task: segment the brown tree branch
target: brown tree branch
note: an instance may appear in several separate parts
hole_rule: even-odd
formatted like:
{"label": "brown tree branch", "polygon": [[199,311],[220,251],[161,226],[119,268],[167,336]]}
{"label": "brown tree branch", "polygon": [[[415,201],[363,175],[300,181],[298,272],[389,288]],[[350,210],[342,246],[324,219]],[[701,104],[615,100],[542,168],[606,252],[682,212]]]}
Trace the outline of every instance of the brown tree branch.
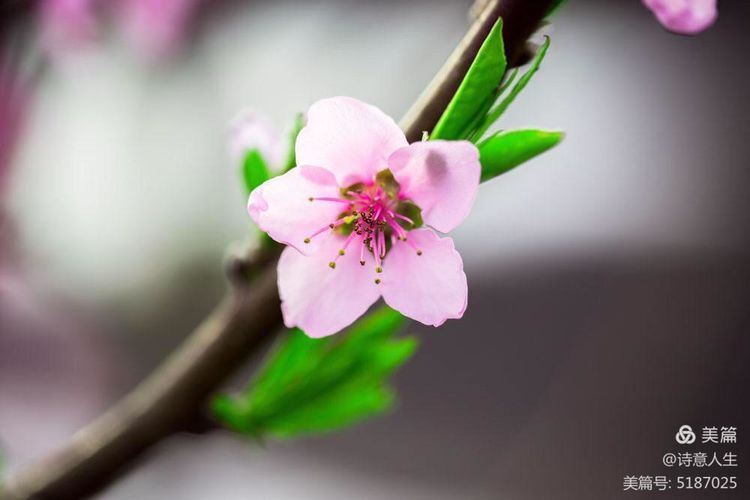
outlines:
{"label": "brown tree branch", "polygon": [[501,16],[504,21],[503,34],[507,58],[511,67],[515,65],[523,54],[526,42],[544,19],[553,4],[553,0],[511,0],[489,1],[478,0],[472,12],[477,16],[468,31],[433,80],[404,117],[401,124],[409,142],[420,140],[423,131],[431,131],[455,93],[479,49],[497,19]]}
{"label": "brown tree branch", "polygon": [[[92,495],[109,484],[135,463],[136,458],[166,437],[185,429],[186,423],[199,416],[212,393],[250,356],[256,353],[282,326],[276,280],[275,266],[279,247],[264,247],[248,258],[233,259],[228,267],[232,289],[218,307],[157,370],[110,410],[73,436],[67,446],[9,479],[0,492],[1,500],[48,499],[52,500],[79,499]],[[522,49],[527,38],[537,27],[552,4],[552,0],[493,0],[484,8],[454,52],[401,124],[409,140],[418,140],[423,130],[431,131],[455,91],[479,48],[498,16],[504,19],[506,50],[512,60]]]}

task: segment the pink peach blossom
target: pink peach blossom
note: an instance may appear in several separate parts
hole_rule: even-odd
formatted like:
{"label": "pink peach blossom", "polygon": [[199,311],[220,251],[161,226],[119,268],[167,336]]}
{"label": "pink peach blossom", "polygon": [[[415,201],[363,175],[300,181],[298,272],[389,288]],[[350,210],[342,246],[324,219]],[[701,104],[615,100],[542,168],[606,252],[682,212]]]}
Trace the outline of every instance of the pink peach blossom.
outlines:
{"label": "pink peach blossom", "polygon": [[644,5],[652,11],[662,25],[667,29],[676,33],[692,35],[702,32],[714,23],[717,17],[717,0],[642,0]]}
{"label": "pink peach blossom", "polygon": [[318,101],[309,110],[307,124],[299,134],[296,144],[297,167],[264,183],[251,193],[247,209],[259,227],[277,241],[286,244],[278,265],[278,284],[286,327],[299,327],[312,337],[323,337],[337,332],[353,322],[381,297],[389,306],[422,323],[437,326],[449,319],[462,317],[467,305],[467,285],[462,261],[451,238],[438,236],[435,231],[449,232],[463,221],[471,209],[479,186],[480,168],[478,149],[468,141],[434,141],[409,144],[396,123],[377,108],[349,97],[337,97]]}

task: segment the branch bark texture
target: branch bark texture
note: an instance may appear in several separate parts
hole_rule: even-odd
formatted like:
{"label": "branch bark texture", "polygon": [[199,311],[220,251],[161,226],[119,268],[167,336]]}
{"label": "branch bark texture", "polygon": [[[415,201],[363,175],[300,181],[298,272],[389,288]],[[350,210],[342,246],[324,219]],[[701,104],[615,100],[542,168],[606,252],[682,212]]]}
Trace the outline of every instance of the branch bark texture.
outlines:
{"label": "branch bark texture", "polygon": [[[0,500],[79,500],[100,491],[134,465],[143,453],[165,438],[186,428],[186,423],[199,418],[210,396],[253,354],[282,327],[275,272],[278,249],[265,248],[246,258],[236,259],[228,265],[231,287],[227,295],[212,313],[156,371],[106,413],[74,435],[62,449],[8,479],[0,493]],[[511,62],[522,52],[525,42],[540,24],[553,0],[494,0],[487,3],[453,53],[401,123],[409,141],[419,140],[423,130],[431,131],[458,87],[483,41],[498,17],[503,16],[506,50]]]}

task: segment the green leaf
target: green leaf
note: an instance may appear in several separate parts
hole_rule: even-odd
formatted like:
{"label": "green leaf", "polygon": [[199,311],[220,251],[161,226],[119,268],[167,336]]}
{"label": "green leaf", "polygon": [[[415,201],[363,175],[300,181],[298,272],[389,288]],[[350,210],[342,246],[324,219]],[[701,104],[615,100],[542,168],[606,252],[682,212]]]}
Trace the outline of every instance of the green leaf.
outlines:
{"label": "green leaf", "polygon": [[546,20],[548,20],[554,16],[555,15],[556,15],[561,6],[567,1],[565,0],[554,0],[547,13],[545,17]]}
{"label": "green leaf", "polygon": [[317,399],[315,404],[301,406],[289,412],[279,415],[265,423],[264,432],[279,438],[288,438],[305,433],[332,431],[352,424],[368,416],[385,412],[392,406],[394,399],[393,392],[388,388],[375,384],[366,387],[361,384],[350,383],[336,388],[322,395]]}
{"label": "green leaf", "polygon": [[242,175],[247,195],[271,177],[270,171],[266,162],[259,150],[253,149],[246,153],[242,167]]}
{"label": "green leaf", "polygon": [[311,339],[298,329],[291,330],[270,356],[252,384],[241,394],[235,397],[220,395],[213,402],[213,410],[217,417],[230,428],[238,432],[255,437],[269,436],[286,438],[306,433],[329,431],[354,423],[366,417],[389,410],[393,402],[393,394],[386,384],[392,373],[410,358],[417,346],[415,338],[394,338],[395,333],[403,326],[405,319],[397,312],[384,306],[358,321],[345,332],[325,339]]}
{"label": "green leaf", "polygon": [[550,38],[545,36],[545,41],[537,52],[529,68],[515,84],[507,96],[505,96],[499,104],[489,112],[482,123],[474,133],[472,137],[475,141],[480,139],[490,126],[496,122],[525,87],[539,68],[545,56],[550,44]]}
{"label": "green leaf", "polygon": [[477,55],[463,80],[431,134],[431,139],[461,139],[477,115],[484,115],[496,96],[493,94],[500,84],[506,67],[506,63],[502,33],[502,20],[498,19],[480,48]]}
{"label": "green leaf", "polygon": [[530,129],[524,130],[501,131],[490,137],[478,145],[482,170],[481,177],[482,183],[506,172],[557,145],[564,137],[564,132]]}
{"label": "green leaf", "polygon": [[282,172],[288,171],[296,166],[296,141],[300,131],[301,131],[305,124],[305,117],[303,113],[298,113],[295,117],[289,139],[289,150],[286,164],[283,169]]}

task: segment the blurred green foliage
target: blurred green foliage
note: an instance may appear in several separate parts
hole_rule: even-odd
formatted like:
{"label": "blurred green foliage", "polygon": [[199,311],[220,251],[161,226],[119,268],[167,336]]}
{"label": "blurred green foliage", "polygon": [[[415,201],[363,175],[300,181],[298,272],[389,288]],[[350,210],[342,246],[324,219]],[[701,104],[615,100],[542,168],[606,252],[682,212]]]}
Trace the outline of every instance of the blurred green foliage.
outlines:
{"label": "blurred green foliage", "polygon": [[272,177],[266,161],[258,149],[254,149],[246,152],[242,166],[242,176],[246,193],[248,195],[256,188]]}
{"label": "blurred green foliage", "polygon": [[240,433],[259,438],[267,437],[288,438],[310,433],[332,431],[357,422],[367,417],[385,412],[394,404],[394,393],[387,383],[393,372],[411,357],[418,345],[414,337],[395,338],[395,334],[403,327],[405,320],[398,312],[384,306],[364,317],[343,333],[321,339],[311,339],[298,329],[291,330],[268,358],[256,377],[242,393],[234,396],[220,394],[213,402],[213,413],[229,428]]}

